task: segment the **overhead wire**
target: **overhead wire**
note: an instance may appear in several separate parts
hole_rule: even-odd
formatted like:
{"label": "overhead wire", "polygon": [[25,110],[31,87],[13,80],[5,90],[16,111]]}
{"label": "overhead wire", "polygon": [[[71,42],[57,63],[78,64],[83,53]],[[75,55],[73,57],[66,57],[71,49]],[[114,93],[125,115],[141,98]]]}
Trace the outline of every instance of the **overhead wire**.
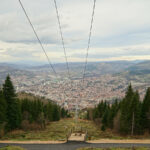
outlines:
{"label": "overhead wire", "polygon": [[82,82],[84,85],[84,81],[87,68],[88,60],[89,52],[91,41],[92,32],[94,19],[95,11],[96,4],[96,0],[94,0],[93,7],[92,15],[91,20],[90,28],[88,42],[86,52],[87,50],[86,54],[84,66],[83,73]]}
{"label": "overhead wire", "polygon": [[73,88],[73,87],[70,71],[69,64],[67,56],[65,44],[63,35],[62,28],[61,24],[60,17],[58,9],[57,2],[58,1],[54,0],[54,3],[56,14],[58,25],[60,35],[62,47],[64,52],[65,59],[67,71],[69,80],[70,80],[70,92]]}
{"label": "overhead wire", "polygon": [[20,6],[21,6],[24,13],[33,31],[42,49],[46,57],[49,64],[53,71],[56,76],[58,76],[54,68],[54,67],[49,58],[43,45],[39,37],[38,36],[38,35],[29,17],[21,1],[22,0],[18,0],[20,4]]}
{"label": "overhead wire", "polygon": [[[81,83],[82,85],[81,86],[82,88],[80,92],[80,97],[82,100],[83,94],[84,93],[82,93],[84,89],[84,86],[85,76],[87,68],[88,60],[89,52],[91,41],[92,32],[94,19],[96,4],[96,0],[93,0],[93,6],[91,19],[90,23],[90,27],[88,39],[87,47],[86,52],[85,61],[83,65],[84,65],[83,68],[84,66],[81,78],[82,82]],[[78,102],[76,102],[76,110],[78,107]]]}
{"label": "overhead wire", "polygon": [[56,0],[54,0],[55,9],[58,23],[59,30],[61,39],[62,45],[64,52],[65,58],[67,69],[69,79],[71,80],[70,70],[69,67],[68,58],[67,57],[65,44],[63,35],[62,30],[61,21],[60,23],[60,18],[59,14]]}
{"label": "overhead wire", "polygon": [[[56,76],[57,77],[58,77],[57,72],[56,72],[54,67],[49,58],[41,41],[29,17],[21,1],[22,0],[18,0],[21,6],[23,11],[24,11],[25,16],[26,16],[29,23],[39,43],[46,57],[50,67],[51,67],[53,71]],[[96,0],[94,0],[92,15],[90,27],[90,29],[88,41],[88,45],[86,51],[87,49],[85,60],[83,72],[82,83],[84,83],[84,80],[87,67],[88,59],[89,52],[91,40],[92,31],[94,19],[95,9],[96,4]],[[60,22],[60,18],[59,14],[56,0],[54,0],[54,2],[57,18],[59,29],[60,34],[62,43],[62,45],[64,52],[66,64],[67,68],[68,76],[71,82],[71,77],[70,72],[68,60],[66,52],[66,49],[63,35],[62,30],[61,24]],[[72,81],[71,84],[72,86]]]}
{"label": "overhead wire", "polygon": [[[18,0],[23,11],[32,29],[37,39],[37,40],[39,43],[45,55],[48,62],[49,66],[52,70],[55,76],[58,78],[58,75],[53,65],[50,60],[44,47],[34,27],[34,26],[31,21],[21,1],[22,0]],[[59,93],[59,95],[61,101],[61,97]]]}
{"label": "overhead wire", "polygon": [[[87,52],[86,54],[84,67],[83,72],[82,83],[84,83],[84,80],[87,67],[88,59],[89,52],[91,40],[92,31],[94,19],[95,9],[96,4],[96,0],[94,0],[92,15],[90,27],[90,29],[88,41]],[[66,53],[66,49],[64,41],[63,32],[62,34],[62,29],[60,21],[60,17],[59,14],[56,0],[54,0],[55,7],[57,18],[59,28],[61,39],[64,52],[65,56],[66,63],[67,67],[68,75],[71,81],[71,79],[69,67],[68,61]],[[76,99],[76,103],[77,105],[77,101]],[[72,84],[71,85],[72,87]]]}

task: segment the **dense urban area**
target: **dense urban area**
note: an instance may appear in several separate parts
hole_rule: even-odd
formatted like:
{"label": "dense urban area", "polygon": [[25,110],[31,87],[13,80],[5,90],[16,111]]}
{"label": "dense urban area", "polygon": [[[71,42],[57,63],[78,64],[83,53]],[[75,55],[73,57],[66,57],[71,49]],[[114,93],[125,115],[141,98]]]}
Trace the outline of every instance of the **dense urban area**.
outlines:
{"label": "dense urban area", "polygon": [[1,75],[0,82],[3,83],[4,81],[4,77],[8,74],[10,74],[16,90],[18,92],[22,92],[31,93],[35,95],[42,96],[57,102],[59,104],[64,106],[69,109],[74,109],[77,101],[79,108],[91,107],[97,104],[103,100],[112,100],[119,99],[123,97],[128,86],[131,81],[133,87],[139,91],[141,99],[143,98],[146,90],[150,85],[149,79],[150,77],[147,71],[148,69],[149,61],[143,62],[126,62],[122,62],[94,63],[89,64],[84,82],[82,82],[82,71],[83,65],[82,63],[72,64],[71,67],[71,79],[68,78],[66,71],[65,64],[61,64],[55,65],[58,73],[58,77],[56,77],[47,65],[43,66],[30,67],[24,66],[26,67],[4,64],[0,64],[1,70]]}

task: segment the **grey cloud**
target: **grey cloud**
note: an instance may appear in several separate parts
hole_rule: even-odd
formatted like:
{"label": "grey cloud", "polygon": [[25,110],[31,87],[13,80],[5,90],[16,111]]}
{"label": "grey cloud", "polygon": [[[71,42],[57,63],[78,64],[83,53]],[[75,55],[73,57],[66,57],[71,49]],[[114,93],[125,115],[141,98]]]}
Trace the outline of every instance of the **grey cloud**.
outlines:
{"label": "grey cloud", "polygon": [[[135,56],[150,55],[150,46],[146,48],[143,45],[143,48],[141,47],[138,48],[138,45],[137,47],[133,48],[135,47],[121,48],[112,48],[112,50],[110,49],[108,50],[104,48],[103,51],[101,48],[99,51],[92,53],[94,52],[89,53],[88,59],[93,58],[99,59],[98,58],[100,59],[105,58],[117,57],[126,56]],[[85,54],[81,53],[75,53],[71,55],[71,57],[80,58],[85,58]]]}
{"label": "grey cloud", "polygon": [[15,57],[26,58],[24,57],[28,58],[26,57],[32,57],[32,53],[30,51],[24,50],[18,50],[17,48],[17,50],[10,48],[9,48],[4,52],[2,52],[6,55]]}
{"label": "grey cloud", "polygon": [[[150,55],[149,48],[139,47],[141,48],[134,48],[129,45],[145,44],[150,42],[150,28],[149,30],[150,22],[149,17],[150,11],[149,7],[150,5],[150,1],[146,0],[138,1],[137,0],[127,1],[114,0],[113,2],[109,0],[101,0],[97,2],[93,27],[91,43],[91,47],[98,47],[96,48],[107,47],[112,48],[112,52],[104,49],[100,49],[104,52],[99,52],[95,53],[91,52],[89,56],[91,58],[104,58],[124,56],[145,55]],[[31,46],[32,44],[32,49],[36,50],[37,46],[37,40],[31,28],[28,23],[26,18],[22,11],[22,10],[17,1],[7,0],[1,0],[0,11],[0,41],[7,42],[8,45],[14,43],[16,46],[16,48],[6,50],[5,54],[10,55],[14,57],[21,57],[19,56],[27,57],[32,55],[37,52],[28,49],[26,52],[25,48],[18,48],[19,44]],[[88,37],[91,15],[92,5],[92,1],[70,0],[65,0],[61,1],[58,1],[58,5],[64,38],[67,49],[67,54],[75,52],[71,57],[84,58],[85,56],[81,55],[80,52],[78,54],[78,49],[86,49]],[[61,42],[53,1],[47,0],[22,0],[22,1],[35,28],[43,44],[47,44],[51,51],[59,52],[62,51]],[[122,47],[126,47],[121,49],[116,50],[112,47]],[[52,49],[49,45],[53,45]]]}

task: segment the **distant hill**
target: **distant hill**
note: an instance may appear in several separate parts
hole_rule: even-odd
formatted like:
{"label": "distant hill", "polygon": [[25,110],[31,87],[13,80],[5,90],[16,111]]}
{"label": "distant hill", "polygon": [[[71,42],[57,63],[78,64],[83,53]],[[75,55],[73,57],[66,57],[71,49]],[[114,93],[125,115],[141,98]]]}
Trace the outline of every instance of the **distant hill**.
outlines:
{"label": "distant hill", "polygon": [[130,76],[131,75],[139,75],[150,74],[150,61],[147,61],[143,62],[136,64],[131,67],[128,68]]}
{"label": "distant hill", "polygon": [[149,86],[150,88],[150,61],[142,61],[144,62],[140,62],[133,65],[129,67],[125,70],[124,70],[121,72],[114,75],[115,76],[117,76],[123,79],[124,80],[128,81],[128,83],[131,82],[132,84],[132,86],[133,84],[135,88],[140,89],[144,92],[144,89],[148,88]]}
{"label": "distant hill", "polygon": [[[14,74],[15,73],[18,71],[18,70],[7,64],[2,63],[0,64],[0,81],[6,78],[5,78],[9,74],[11,75],[11,74]],[[1,83],[1,82],[0,82]]]}
{"label": "distant hill", "polygon": [[[114,75],[120,73],[118,74],[135,75],[143,75],[150,74],[150,61],[145,61],[141,62],[137,61],[114,61],[110,62],[92,62],[88,63],[86,72],[86,76],[96,76],[108,74],[112,74]],[[42,72],[46,72],[50,74],[53,74],[52,70],[51,70],[49,65],[36,66],[26,65],[18,65],[6,63],[0,63],[0,80],[4,79],[5,78],[7,74],[14,75],[14,76],[21,75],[34,76]],[[76,62],[78,63],[69,63],[70,71],[73,77],[81,77],[83,72],[84,64],[85,63]],[[67,71],[66,64],[64,63],[57,63],[59,64],[54,64],[54,65],[56,72],[62,76],[67,76]]]}
{"label": "distant hill", "polygon": [[[90,62],[87,64],[86,75],[87,76],[94,76],[108,74],[113,74],[118,73],[125,70],[130,67],[137,63],[138,62],[132,61],[114,61],[110,62]],[[85,63],[78,62],[76,63],[69,63],[70,72],[75,76],[76,74],[76,77],[81,76],[83,72],[84,64]],[[59,64],[54,64],[54,67],[58,73],[66,72],[67,68],[65,63],[57,63]],[[31,70],[40,71],[52,71],[49,67],[49,65],[41,65],[43,66],[30,67]]]}
{"label": "distant hill", "polygon": [[2,82],[6,77],[9,73],[10,76],[15,76],[17,78],[19,76],[23,76],[21,75],[28,76],[33,76],[33,72],[30,72],[25,69],[22,67],[18,65],[18,66],[13,64],[1,63],[0,64],[0,84],[2,84]]}
{"label": "distant hill", "polygon": [[91,72],[97,72],[99,74],[103,74],[101,75],[106,74],[114,74],[125,70],[131,66],[133,66],[135,63],[131,61],[114,61],[110,62],[105,62],[93,63],[92,65],[92,63],[87,66],[87,72],[93,71]]}
{"label": "distant hill", "polygon": [[[96,76],[108,74],[114,74],[126,71],[129,71],[129,74],[133,74],[150,73],[150,67],[149,69],[150,63],[150,61],[148,61],[140,63],[136,61],[113,61],[111,62],[89,62],[87,65],[86,76]],[[1,75],[0,76],[0,80],[4,79],[6,76],[8,74],[16,76],[21,75],[34,76],[42,72],[46,72],[52,75],[53,73],[53,72],[49,65],[36,66],[16,64],[4,63],[0,63],[0,71]],[[78,62],[76,63],[69,63],[70,72],[71,72],[73,78],[83,77],[82,76],[84,65],[84,63]],[[59,73],[63,78],[63,76],[67,76],[67,71],[66,64],[64,63],[57,63],[59,64],[54,64],[54,67],[57,73]]]}

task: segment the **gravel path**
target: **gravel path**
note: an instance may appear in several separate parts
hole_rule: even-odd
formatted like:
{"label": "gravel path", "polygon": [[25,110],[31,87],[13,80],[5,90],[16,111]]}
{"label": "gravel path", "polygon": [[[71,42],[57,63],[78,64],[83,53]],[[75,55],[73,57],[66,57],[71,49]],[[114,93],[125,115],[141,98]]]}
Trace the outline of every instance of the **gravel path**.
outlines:
{"label": "gravel path", "polygon": [[70,143],[58,144],[12,144],[8,143],[6,144],[0,143],[0,148],[5,146],[10,145],[20,146],[26,149],[27,150],[75,150],[82,147],[95,147],[100,148],[117,147],[134,147],[132,146],[137,147],[149,147],[150,149],[150,142],[149,144],[131,143],[126,144],[128,143],[94,143],[96,144],[91,143],[75,142],[68,142]]}

